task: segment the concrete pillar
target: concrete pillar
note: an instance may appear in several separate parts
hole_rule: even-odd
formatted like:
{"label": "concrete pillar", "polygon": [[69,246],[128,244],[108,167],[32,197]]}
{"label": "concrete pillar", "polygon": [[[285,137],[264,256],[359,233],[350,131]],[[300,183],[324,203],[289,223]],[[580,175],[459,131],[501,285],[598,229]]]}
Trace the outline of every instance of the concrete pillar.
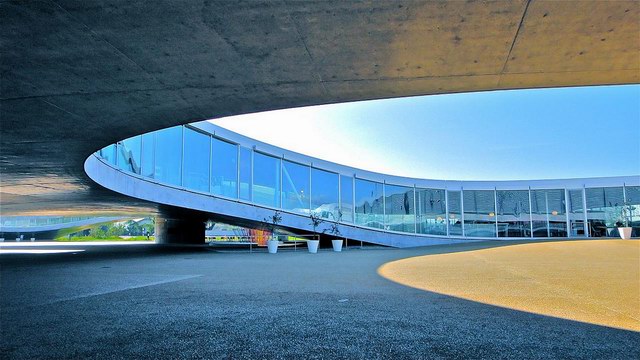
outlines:
{"label": "concrete pillar", "polygon": [[156,242],[160,244],[205,244],[205,226],[206,216],[200,212],[181,212],[163,213],[156,217],[155,228],[155,234]]}

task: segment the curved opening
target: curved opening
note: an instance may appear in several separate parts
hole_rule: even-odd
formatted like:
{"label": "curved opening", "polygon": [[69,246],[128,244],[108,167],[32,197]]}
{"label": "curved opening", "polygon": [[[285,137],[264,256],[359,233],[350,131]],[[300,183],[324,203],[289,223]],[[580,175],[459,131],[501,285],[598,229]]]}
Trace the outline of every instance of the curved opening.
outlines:
{"label": "curved opening", "polygon": [[313,213],[328,223],[342,224],[353,238],[397,246],[425,245],[427,239],[512,239],[594,237],[616,237],[622,223],[634,227],[634,237],[640,229],[640,179],[636,177],[516,181],[454,181],[408,178],[370,172],[310,157],[251,139],[207,122],[202,122],[160,130],[124,140],[104,148],[89,158],[85,167],[89,176],[107,188],[135,197],[164,204],[261,222],[269,211],[281,211],[288,215],[283,226],[311,230],[307,218]]}

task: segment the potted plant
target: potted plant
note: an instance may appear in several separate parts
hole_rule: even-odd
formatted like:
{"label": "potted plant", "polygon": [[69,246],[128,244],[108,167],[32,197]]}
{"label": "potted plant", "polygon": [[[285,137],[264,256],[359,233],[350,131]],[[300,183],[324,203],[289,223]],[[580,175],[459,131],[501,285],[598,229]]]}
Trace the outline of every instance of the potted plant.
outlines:
{"label": "potted plant", "polygon": [[[316,213],[311,213],[309,217],[310,217],[311,223],[309,224],[313,226],[313,230],[314,236],[318,236],[317,233],[317,227],[325,221]],[[319,238],[316,238],[311,240],[307,240],[308,251],[311,253],[317,253],[317,252],[319,245]]]}
{"label": "potted plant", "polygon": [[630,239],[632,231],[631,223],[631,219],[633,212],[636,209],[629,203],[625,203],[622,207],[620,215],[620,220],[616,223],[621,239]]}
{"label": "potted plant", "polygon": [[267,242],[268,252],[273,254],[277,253],[279,241],[278,240],[278,236],[275,231],[277,226],[282,220],[282,218],[279,211],[275,211],[273,215],[263,219],[263,223],[265,227],[269,229],[271,233],[271,238]]}
{"label": "potted plant", "polygon": [[[342,212],[339,208],[337,214],[337,217],[334,216],[335,222],[331,224],[331,226],[329,230],[330,233],[336,237],[340,237],[341,234],[338,223],[342,220]],[[333,249],[336,252],[341,252],[341,251],[343,244],[343,240],[339,238],[335,239],[332,239],[332,243]]]}

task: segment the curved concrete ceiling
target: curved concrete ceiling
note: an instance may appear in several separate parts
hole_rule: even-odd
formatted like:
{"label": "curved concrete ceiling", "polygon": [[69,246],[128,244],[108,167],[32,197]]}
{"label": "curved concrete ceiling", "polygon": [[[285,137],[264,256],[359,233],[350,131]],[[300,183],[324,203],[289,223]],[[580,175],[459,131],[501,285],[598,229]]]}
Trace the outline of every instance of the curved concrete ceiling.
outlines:
{"label": "curved concrete ceiling", "polygon": [[501,89],[640,83],[640,3],[635,1],[456,1],[446,2],[398,1],[360,2],[328,1],[306,2],[272,1],[227,2],[207,1],[104,1],[89,4],[80,0],[0,2],[0,74],[0,112],[2,136],[0,140],[1,202],[3,214],[86,212],[132,212],[153,210],[155,206],[113,194],[92,183],[83,172],[83,161],[98,148],[129,136],[173,125],[235,114],[309,105],[390,97]]}

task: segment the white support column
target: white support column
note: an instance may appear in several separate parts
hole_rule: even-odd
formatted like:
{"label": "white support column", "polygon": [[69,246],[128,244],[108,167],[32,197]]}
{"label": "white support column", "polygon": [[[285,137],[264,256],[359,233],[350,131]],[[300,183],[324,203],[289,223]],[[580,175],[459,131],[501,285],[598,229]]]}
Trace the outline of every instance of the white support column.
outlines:
{"label": "white support column", "polygon": [[214,156],[213,151],[213,143],[214,139],[210,134],[209,139],[209,168],[209,174],[208,185],[209,193],[212,193],[212,187],[211,185],[213,181],[213,164],[214,160],[213,157]]}
{"label": "white support column", "polygon": [[529,206],[530,232],[530,238],[533,238],[533,224],[532,207],[532,203],[531,188],[529,185],[528,190]]}
{"label": "white support column", "polygon": [[586,193],[586,189],[584,185],[583,184],[582,193],[581,191],[582,195],[583,217],[583,226],[584,236],[586,237],[590,237],[587,218],[587,214]]}
{"label": "white support column", "polygon": [[185,127],[183,124],[181,127],[181,144],[182,148],[181,150],[180,171],[180,186],[184,187],[184,168],[185,148],[185,140],[184,142]]}
{"label": "white support column", "polygon": [[461,187],[459,192],[460,194],[460,201],[461,221],[461,229],[462,237],[466,237],[465,232],[464,213],[464,191],[463,187]]}
{"label": "white support column", "polygon": [[450,236],[450,220],[449,207],[448,190],[445,188],[444,192],[445,196],[445,215],[446,231],[446,235],[449,236]]}
{"label": "white support column", "polygon": [[416,184],[414,184],[413,187],[413,202],[414,220],[414,233],[417,233],[417,216],[416,199],[417,193],[416,188]]}
{"label": "white support column", "polygon": [[[569,190],[565,188],[564,190],[565,196],[565,211],[566,219],[567,233],[567,237],[571,237],[572,235],[571,220],[571,216],[569,203],[571,200],[569,194]],[[546,222],[549,224],[549,221]],[[548,209],[547,212],[548,214]]]}
{"label": "white support column", "polygon": [[497,189],[498,188],[494,187],[494,206],[495,226],[496,233],[495,237],[497,238],[499,237],[498,218],[497,198]]}

